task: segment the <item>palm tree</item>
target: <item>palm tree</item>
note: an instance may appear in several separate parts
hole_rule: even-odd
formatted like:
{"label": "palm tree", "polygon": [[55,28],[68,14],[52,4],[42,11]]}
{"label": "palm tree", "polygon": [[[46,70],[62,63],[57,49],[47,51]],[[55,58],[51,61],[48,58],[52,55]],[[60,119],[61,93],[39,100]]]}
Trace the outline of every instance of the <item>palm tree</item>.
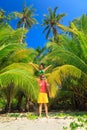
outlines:
{"label": "palm tree", "polygon": [[[23,27],[23,31],[26,27],[26,29],[32,28],[31,27],[38,22],[37,21],[34,17],[33,19],[34,13],[35,10],[31,7],[33,6],[28,6],[30,7],[24,7],[22,13],[15,12],[15,14],[14,12],[15,16],[19,17],[20,19],[17,24],[18,29],[19,27]],[[23,36],[22,34],[21,42],[22,44]]]}
{"label": "palm tree", "polygon": [[23,24],[23,28],[31,28],[33,24],[37,23],[36,19],[34,17],[33,19],[34,13],[35,10],[31,7],[33,6],[28,6],[30,7],[25,7],[23,10],[22,15],[21,13],[19,17],[21,18],[18,22],[17,27],[21,27]]}
{"label": "palm tree", "polygon": [[[10,111],[11,107],[11,104],[13,99],[17,92],[19,92],[19,88],[24,94],[24,95],[35,101],[36,101],[36,97],[37,97],[34,91],[38,91],[36,78],[33,75],[34,71],[33,73],[33,68],[30,66],[29,66],[28,62],[32,61],[34,59],[35,53],[33,49],[25,49],[20,46],[20,43],[18,47],[18,45],[8,45],[0,48],[0,55],[1,53],[0,62],[0,89],[5,96],[7,100],[7,108],[6,110]],[[34,86],[35,84],[36,88],[34,90]],[[31,94],[31,89],[33,91]],[[35,94],[35,96],[33,95],[32,94]],[[25,81],[26,83],[26,84],[24,83]],[[29,93],[27,92],[30,91]],[[9,81],[8,79],[9,77]],[[18,84],[15,84],[16,83]],[[21,87],[23,88],[20,88]],[[2,91],[3,90],[5,91]]]}
{"label": "palm tree", "polygon": [[[76,98],[74,98],[74,102],[75,101],[80,103],[76,103],[81,106],[83,103],[83,107],[85,105],[87,98],[86,94],[87,92],[87,57],[87,45],[86,47],[87,39],[87,33],[85,33],[79,29],[73,24],[75,23],[71,23],[71,27],[67,27],[62,25],[61,28],[65,30],[63,31],[69,31],[74,35],[76,36],[74,40],[74,37],[70,37],[66,35],[65,36],[63,35],[60,36],[61,45],[59,45],[55,43],[49,43],[47,46],[49,50],[50,47],[50,51],[48,51],[48,55],[45,56],[43,60],[43,61],[47,61],[48,63],[53,64],[54,68],[53,72],[48,76],[48,81],[49,79],[50,84],[52,84],[52,87],[57,86],[61,87],[60,86],[64,87],[61,89],[63,90],[65,86],[65,90],[63,91],[67,90],[73,93]],[[68,80],[66,79],[70,79],[69,84],[67,82],[67,84],[64,82]],[[56,67],[58,68],[55,68]]]}
{"label": "palm tree", "polygon": [[49,36],[52,30],[52,34],[54,38],[58,35],[58,30],[57,23],[59,23],[65,15],[65,13],[61,14],[56,14],[56,12],[58,8],[59,7],[55,7],[53,12],[51,8],[48,9],[49,13],[49,15],[44,15],[44,18],[42,26],[46,26],[44,30],[43,29],[43,34],[46,30],[47,31],[46,38],[48,39]]}
{"label": "palm tree", "polygon": [[[24,6],[22,13],[15,12],[15,14],[14,12],[15,16],[19,17],[20,19],[17,24],[17,27],[22,27],[23,25],[22,37],[20,39],[20,43],[23,43],[23,38],[25,38],[24,35],[23,31],[26,29],[28,29],[32,27],[35,23],[37,23],[36,19],[34,17],[33,19],[34,13],[35,10],[31,7],[33,6],[26,7]],[[28,100],[27,99],[27,101],[28,101]],[[27,103],[26,102],[26,104],[27,104]]]}
{"label": "palm tree", "polygon": [[[16,94],[20,89],[23,92],[26,97],[28,97],[34,101],[36,101],[38,91],[38,87],[36,78],[33,75],[33,68],[30,66],[29,66],[28,62],[32,61],[34,59],[35,53],[34,49],[25,49],[25,45],[20,45],[20,43],[18,43],[19,36],[20,36],[21,36],[21,32],[20,34],[21,29],[18,29],[14,31],[10,26],[6,24],[5,28],[4,25],[0,25],[1,26],[0,33],[0,90],[4,96],[7,102],[7,110],[10,111],[11,109],[11,105],[12,101]],[[17,38],[17,34],[18,33],[19,33],[18,35],[19,35]],[[4,43],[3,41],[4,39]]]}
{"label": "palm tree", "polygon": [[[4,88],[4,92],[7,100],[7,110],[10,111],[11,109],[11,104],[14,97],[19,90],[20,90],[25,94],[23,95],[27,96],[34,101],[35,99],[35,102],[37,98],[37,94],[36,94],[38,90],[37,83],[37,82],[34,76],[32,76],[31,72],[29,70],[29,66],[26,67],[26,64],[24,64],[23,65],[19,63],[15,63],[17,64],[13,64],[6,67],[0,71],[0,89],[3,90]],[[23,66],[25,65],[25,67]],[[34,87],[35,85],[35,89]]]}

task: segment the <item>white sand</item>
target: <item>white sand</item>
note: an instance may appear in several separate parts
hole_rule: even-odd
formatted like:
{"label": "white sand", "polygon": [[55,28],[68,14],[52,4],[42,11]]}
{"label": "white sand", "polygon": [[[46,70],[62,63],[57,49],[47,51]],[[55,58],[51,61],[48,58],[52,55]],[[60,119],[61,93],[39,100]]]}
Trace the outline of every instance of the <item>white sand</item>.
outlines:
{"label": "white sand", "polygon": [[68,130],[69,130],[69,125],[71,121],[72,123],[73,119],[68,118],[62,119],[64,118],[60,119],[56,119],[51,117],[52,118],[45,118],[45,117],[33,120],[30,120],[25,117],[19,118],[15,119],[17,118],[12,118],[12,117],[10,118],[0,117],[0,130],[63,130],[63,126],[66,127],[68,127]]}
{"label": "white sand", "polygon": [[[73,121],[76,120],[69,117],[65,118],[57,118],[57,119],[54,117],[47,118],[45,117],[39,118],[34,120],[30,120],[25,117],[20,118],[22,117],[15,118],[11,117],[0,116],[0,130],[64,130],[63,127],[67,127],[67,129],[65,130],[71,130],[69,126],[71,124],[69,123]],[[75,129],[78,130],[86,130],[83,128],[77,128],[79,129]]]}

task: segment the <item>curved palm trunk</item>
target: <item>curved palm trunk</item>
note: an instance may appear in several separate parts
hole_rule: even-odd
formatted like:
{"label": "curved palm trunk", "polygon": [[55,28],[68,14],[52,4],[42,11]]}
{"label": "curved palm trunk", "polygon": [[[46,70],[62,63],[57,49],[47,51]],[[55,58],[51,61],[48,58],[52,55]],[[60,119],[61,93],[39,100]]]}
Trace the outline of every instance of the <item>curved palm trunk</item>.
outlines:
{"label": "curved palm trunk", "polygon": [[[23,29],[24,32],[26,21],[27,20],[24,20]],[[22,36],[20,42],[21,40],[21,44],[23,44],[23,33],[22,31]]]}

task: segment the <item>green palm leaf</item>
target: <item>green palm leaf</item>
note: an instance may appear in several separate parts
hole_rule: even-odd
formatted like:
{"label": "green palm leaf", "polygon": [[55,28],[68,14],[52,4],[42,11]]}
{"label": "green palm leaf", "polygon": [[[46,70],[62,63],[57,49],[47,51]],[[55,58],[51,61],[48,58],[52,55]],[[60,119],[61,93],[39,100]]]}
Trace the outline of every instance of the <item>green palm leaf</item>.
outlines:
{"label": "green palm leaf", "polygon": [[14,45],[10,44],[8,45],[4,45],[0,47],[0,61],[4,58],[6,57],[12,52],[19,49],[20,48],[22,48],[22,45],[12,44]]}
{"label": "green palm leaf", "polygon": [[11,60],[13,62],[23,62],[27,63],[33,61],[36,56],[37,53],[34,49],[30,48],[25,49],[25,48],[22,49],[21,47],[20,49],[16,51],[10,56],[9,60]]}
{"label": "green palm leaf", "polygon": [[1,25],[0,34],[0,45],[7,44],[5,45],[9,44],[14,43],[18,44],[20,41],[22,34],[23,32],[24,36],[27,31],[27,30],[23,29],[25,30],[20,29],[14,30],[8,25]]}
{"label": "green palm leaf", "polygon": [[47,57],[44,57],[43,61],[47,61],[51,63],[52,65],[53,61],[55,63],[60,62],[62,64],[70,64],[75,66],[80,69],[85,73],[87,74],[87,64],[80,58],[72,52],[67,50],[63,47],[56,45],[58,44],[54,44],[51,46],[55,46],[51,49],[53,50],[49,53],[47,53],[49,54],[45,56]]}
{"label": "green palm leaf", "polygon": [[9,86],[10,84],[14,84],[14,88],[15,86],[17,90],[19,87],[21,91],[22,90],[25,94],[26,95],[28,95],[32,100],[36,100],[37,99],[38,91],[38,87],[37,83],[36,78],[32,77],[31,73],[29,73],[29,71],[24,70],[26,69],[17,68],[13,68],[15,69],[11,69],[0,74],[0,84],[1,88]]}
{"label": "green palm leaf", "polygon": [[70,65],[63,65],[63,66],[55,68],[52,72],[53,73],[50,73],[48,77],[48,82],[50,83],[51,93],[53,98],[57,93],[57,91],[61,88],[63,83],[66,78],[67,80],[67,77],[73,77],[79,79],[81,78],[81,75],[85,75],[84,76],[87,80],[87,75],[83,74],[82,71],[74,66]]}
{"label": "green palm leaf", "polygon": [[58,26],[59,27],[65,31],[71,32],[72,33],[77,36],[80,43],[80,44],[84,57],[87,58],[87,43],[86,45],[87,41],[87,37],[85,33],[84,35],[84,32],[78,30],[78,28],[73,24],[75,23],[71,22],[70,27],[65,26],[58,24],[60,23],[57,24]]}
{"label": "green palm leaf", "polygon": [[12,64],[8,66],[7,66],[0,71],[0,73],[3,73],[7,71],[15,68],[15,69],[19,69],[23,70],[21,69],[28,71],[32,76],[34,73],[34,71],[32,66],[28,64],[24,63],[14,63]]}

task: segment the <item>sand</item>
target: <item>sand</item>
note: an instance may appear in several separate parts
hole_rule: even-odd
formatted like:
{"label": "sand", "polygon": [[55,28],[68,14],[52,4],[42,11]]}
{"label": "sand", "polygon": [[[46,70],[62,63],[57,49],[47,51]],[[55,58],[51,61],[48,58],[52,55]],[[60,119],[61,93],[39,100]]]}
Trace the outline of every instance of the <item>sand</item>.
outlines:
{"label": "sand", "polygon": [[19,118],[8,117],[4,117],[0,116],[0,130],[63,130],[63,127],[68,127],[68,130],[69,130],[69,125],[71,121],[72,123],[73,119],[67,118],[60,118],[58,119],[57,117],[57,119],[53,117],[46,118],[46,117],[39,118],[34,120],[30,120],[25,117]]}
{"label": "sand", "polygon": [[[66,117],[59,117],[59,118],[55,116],[51,116],[48,118],[44,117],[44,116],[40,118],[38,117],[37,119],[31,120],[26,117],[20,117],[22,116],[18,117],[10,117],[9,114],[3,114],[5,115],[0,115],[0,130],[71,130],[70,127],[70,123],[77,120],[76,118],[68,117],[70,116]],[[87,130],[85,129],[81,127],[82,128],[75,129],[78,130]]]}

